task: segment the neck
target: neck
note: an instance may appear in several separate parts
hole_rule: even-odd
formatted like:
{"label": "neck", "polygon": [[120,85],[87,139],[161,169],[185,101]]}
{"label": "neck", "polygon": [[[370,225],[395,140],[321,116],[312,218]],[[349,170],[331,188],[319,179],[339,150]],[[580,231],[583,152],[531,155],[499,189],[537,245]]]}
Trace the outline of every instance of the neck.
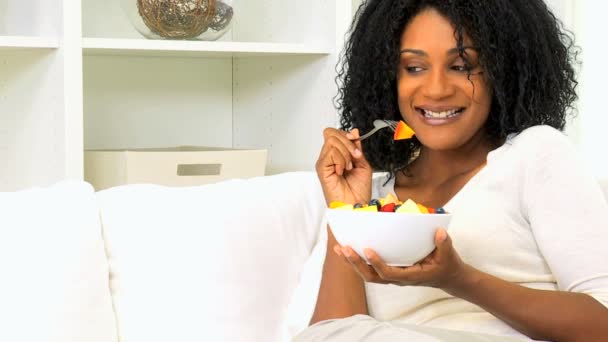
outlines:
{"label": "neck", "polygon": [[466,143],[458,148],[453,150],[432,150],[423,146],[418,157],[412,165],[412,174],[419,180],[425,182],[442,182],[456,176],[475,171],[485,165],[487,154],[498,146],[491,143],[483,130],[482,130]]}

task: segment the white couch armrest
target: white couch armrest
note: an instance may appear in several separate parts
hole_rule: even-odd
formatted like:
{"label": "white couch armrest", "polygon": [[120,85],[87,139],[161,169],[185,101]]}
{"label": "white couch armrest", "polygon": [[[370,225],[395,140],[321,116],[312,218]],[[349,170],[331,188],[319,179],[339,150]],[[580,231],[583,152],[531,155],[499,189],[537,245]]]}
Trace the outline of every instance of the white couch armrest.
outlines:
{"label": "white couch armrest", "polygon": [[0,341],[23,342],[39,341],[50,342],[117,342],[116,323],[109,291],[108,266],[104,250],[99,213],[93,188],[84,182],[67,181],[45,188],[36,188],[10,193],[0,193],[0,273]]}

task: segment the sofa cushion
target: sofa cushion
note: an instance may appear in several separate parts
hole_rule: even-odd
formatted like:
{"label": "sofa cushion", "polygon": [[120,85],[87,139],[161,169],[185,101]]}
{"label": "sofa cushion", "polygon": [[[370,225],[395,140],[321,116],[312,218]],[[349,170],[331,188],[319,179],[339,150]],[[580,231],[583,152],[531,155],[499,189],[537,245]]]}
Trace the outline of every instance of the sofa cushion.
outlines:
{"label": "sofa cushion", "polygon": [[277,341],[285,337],[284,319],[291,296],[299,280],[300,271],[316,242],[321,218],[325,206],[316,175],[304,172],[230,181],[195,187],[176,188],[151,185],[128,185],[98,192],[111,272],[111,289],[118,320],[118,329],[122,342],[187,341]]}
{"label": "sofa cushion", "polygon": [[39,188],[0,194],[0,268],[2,277],[0,284],[0,341],[89,342],[105,342],[118,341],[109,287],[108,270],[95,195],[91,186],[83,182],[63,182],[47,188]]}

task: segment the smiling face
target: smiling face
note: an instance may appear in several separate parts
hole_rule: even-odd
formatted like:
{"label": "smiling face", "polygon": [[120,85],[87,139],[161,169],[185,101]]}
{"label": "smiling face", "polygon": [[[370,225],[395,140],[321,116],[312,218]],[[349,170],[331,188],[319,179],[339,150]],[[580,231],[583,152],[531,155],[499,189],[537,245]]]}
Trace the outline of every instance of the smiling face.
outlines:
{"label": "smiling face", "polygon": [[473,42],[465,34],[463,41],[465,51],[463,59],[458,53],[454,27],[451,22],[434,9],[428,9],[422,11],[407,25],[401,38],[400,51],[400,61],[397,82],[399,108],[403,118],[414,130],[418,139],[424,147],[434,150],[454,150],[479,137],[484,138],[483,127],[489,115],[492,97],[491,90],[484,77]]}

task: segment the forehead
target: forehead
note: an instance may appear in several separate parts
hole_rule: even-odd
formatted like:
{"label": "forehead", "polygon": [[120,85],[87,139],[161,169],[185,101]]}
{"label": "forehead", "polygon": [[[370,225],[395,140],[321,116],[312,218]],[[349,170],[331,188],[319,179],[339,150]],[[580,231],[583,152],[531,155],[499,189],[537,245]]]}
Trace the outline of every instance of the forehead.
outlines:
{"label": "forehead", "polygon": [[[448,50],[454,48],[457,44],[457,36],[455,32],[455,27],[449,19],[433,8],[429,8],[423,10],[416,15],[406,26],[401,37],[400,48],[416,48],[426,50]],[[473,46],[471,39],[465,34],[463,34],[463,42],[465,46]]]}

